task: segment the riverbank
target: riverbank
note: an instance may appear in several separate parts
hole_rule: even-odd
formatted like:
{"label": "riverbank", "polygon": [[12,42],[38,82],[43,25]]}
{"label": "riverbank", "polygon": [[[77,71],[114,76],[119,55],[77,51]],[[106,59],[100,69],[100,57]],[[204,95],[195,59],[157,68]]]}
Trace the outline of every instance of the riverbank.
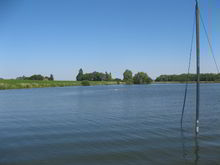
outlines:
{"label": "riverbank", "polygon": [[[0,90],[11,89],[17,89],[34,88],[38,88],[53,87],[57,87],[74,86],[81,86],[83,85],[81,81],[49,81],[25,80],[0,80]],[[89,81],[89,85],[93,86],[98,85],[115,85],[119,84],[115,81]]]}
{"label": "riverbank", "polygon": [[[82,81],[47,81],[29,80],[0,80],[0,90],[12,89],[16,89],[35,88],[40,88],[53,87],[57,87],[74,86],[83,86],[83,85]],[[118,85],[118,83],[117,81],[88,81],[88,82],[90,86],[101,85]],[[175,84],[179,83],[180,84],[184,84],[185,82],[168,81],[160,82],[155,82],[155,81],[151,83],[154,84]],[[220,83],[220,81],[201,81],[201,83]],[[195,81],[191,81],[187,83],[196,83]],[[125,82],[120,82],[119,84],[125,84]]]}

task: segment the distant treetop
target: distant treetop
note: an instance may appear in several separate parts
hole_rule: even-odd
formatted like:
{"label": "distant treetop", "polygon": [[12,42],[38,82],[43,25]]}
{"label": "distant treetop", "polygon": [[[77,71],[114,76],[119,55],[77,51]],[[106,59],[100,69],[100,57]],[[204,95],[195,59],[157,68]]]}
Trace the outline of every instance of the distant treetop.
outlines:
{"label": "distant treetop", "polygon": [[50,77],[45,76],[45,77],[39,74],[35,75],[33,75],[29,77],[24,76],[15,78],[18,80],[42,80],[40,81],[45,80],[53,81],[54,79],[53,75],[51,73]]}
{"label": "distant treetop", "polygon": [[136,74],[135,75],[133,78],[134,85],[135,84],[148,84],[152,82],[152,80],[146,73],[142,72],[139,72]]}
{"label": "distant treetop", "polygon": [[123,80],[126,81],[131,81],[132,79],[132,71],[131,71],[127,69],[126,69],[124,73],[123,74]]}
{"label": "distant treetop", "polygon": [[[179,82],[183,82],[187,80],[187,75],[188,77],[188,81],[197,81],[197,75],[195,74],[189,74],[189,76],[186,74],[181,74],[179,75],[161,75],[158,77],[157,77],[155,81],[158,82],[174,81]],[[202,73],[204,74],[200,74],[200,81],[220,81],[220,74],[206,73]]]}
{"label": "distant treetop", "polygon": [[111,73],[105,72],[106,73],[96,72],[97,71],[90,73],[86,73],[84,74],[82,69],[80,69],[78,75],[76,76],[76,80],[79,81],[86,81],[84,80],[91,81],[110,81],[112,80],[112,76]]}

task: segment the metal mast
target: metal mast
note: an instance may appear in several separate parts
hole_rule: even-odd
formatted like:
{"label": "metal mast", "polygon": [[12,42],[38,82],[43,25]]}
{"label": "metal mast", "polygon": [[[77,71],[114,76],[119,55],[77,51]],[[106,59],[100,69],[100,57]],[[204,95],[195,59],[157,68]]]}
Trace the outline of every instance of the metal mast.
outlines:
{"label": "metal mast", "polygon": [[197,59],[196,57],[197,72],[197,76],[196,91],[196,119],[195,130],[196,136],[199,132],[199,116],[200,100],[200,11],[199,7],[198,0],[196,0],[196,55]]}

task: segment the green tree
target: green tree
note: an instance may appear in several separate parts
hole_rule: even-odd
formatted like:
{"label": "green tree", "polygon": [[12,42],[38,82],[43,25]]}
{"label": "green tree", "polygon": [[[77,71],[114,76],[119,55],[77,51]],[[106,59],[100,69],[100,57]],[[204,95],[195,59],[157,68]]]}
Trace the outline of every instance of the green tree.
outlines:
{"label": "green tree", "polygon": [[133,78],[134,85],[135,84],[148,84],[152,82],[152,80],[146,73],[142,72],[139,72],[136,74],[135,75]]}
{"label": "green tree", "polygon": [[76,77],[77,82],[78,81],[82,81],[83,79],[83,72],[82,67],[79,71],[78,75]]}
{"label": "green tree", "polygon": [[101,73],[95,71],[95,72],[92,73],[93,81],[103,81],[105,77],[105,74]]}
{"label": "green tree", "polygon": [[111,81],[112,80],[112,76],[111,73],[105,72],[105,81]]}
{"label": "green tree", "polygon": [[85,81],[83,80],[92,81],[110,81],[112,80],[112,76],[111,73],[106,72],[104,73],[100,72],[96,72],[96,71],[91,73],[87,73],[83,74],[83,71],[80,69],[78,74],[76,78],[78,82],[79,81]]}
{"label": "green tree", "polygon": [[17,77],[16,80],[27,80],[28,78],[27,77],[23,75],[22,77]]}
{"label": "green tree", "polygon": [[53,81],[54,81],[54,78],[52,74],[50,74],[50,76],[48,80]]}
{"label": "green tree", "polygon": [[[159,82],[168,81],[181,82],[185,82],[187,79],[188,77],[188,81],[196,81],[197,79],[197,75],[195,74],[182,74],[178,75],[161,75],[158,77],[157,77],[155,81]],[[200,80],[203,81],[216,81],[220,80],[220,76],[219,74],[207,73],[203,73],[201,74],[200,75]]]}
{"label": "green tree", "polygon": [[27,79],[31,80],[44,80],[44,76],[40,75],[33,75]]}
{"label": "green tree", "polygon": [[123,74],[123,80],[126,81],[131,81],[132,79],[132,71],[131,71],[127,69],[127,71],[126,69],[124,73]]}

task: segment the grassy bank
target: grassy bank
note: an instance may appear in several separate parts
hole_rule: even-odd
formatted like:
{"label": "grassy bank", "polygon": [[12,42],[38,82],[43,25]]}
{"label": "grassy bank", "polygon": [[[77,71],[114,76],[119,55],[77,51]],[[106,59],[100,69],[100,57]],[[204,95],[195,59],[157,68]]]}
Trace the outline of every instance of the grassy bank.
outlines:
{"label": "grassy bank", "polygon": [[[0,90],[9,89],[16,89],[33,88],[39,88],[52,87],[56,87],[73,86],[82,86],[82,82],[78,81],[43,81],[25,80],[0,80]],[[93,86],[96,85],[115,85],[118,83],[114,81],[89,81],[89,84]]]}
{"label": "grassy bank", "polygon": [[[83,86],[81,85],[85,84],[80,81],[50,81],[24,80],[0,80],[0,90],[9,89],[15,89],[34,88],[38,88],[53,87],[57,87],[74,86]],[[89,85],[93,86],[98,85],[117,85],[117,82],[115,81],[88,81]],[[166,81],[162,82],[151,82],[154,84],[173,84],[180,83],[184,83],[186,82],[169,81]],[[200,83],[220,83],[220,81],[203,81]],[[191,81],[188,83],[196,83],[195,81]],[[120,82],[120,84],[124,84],[126,83]]]}

